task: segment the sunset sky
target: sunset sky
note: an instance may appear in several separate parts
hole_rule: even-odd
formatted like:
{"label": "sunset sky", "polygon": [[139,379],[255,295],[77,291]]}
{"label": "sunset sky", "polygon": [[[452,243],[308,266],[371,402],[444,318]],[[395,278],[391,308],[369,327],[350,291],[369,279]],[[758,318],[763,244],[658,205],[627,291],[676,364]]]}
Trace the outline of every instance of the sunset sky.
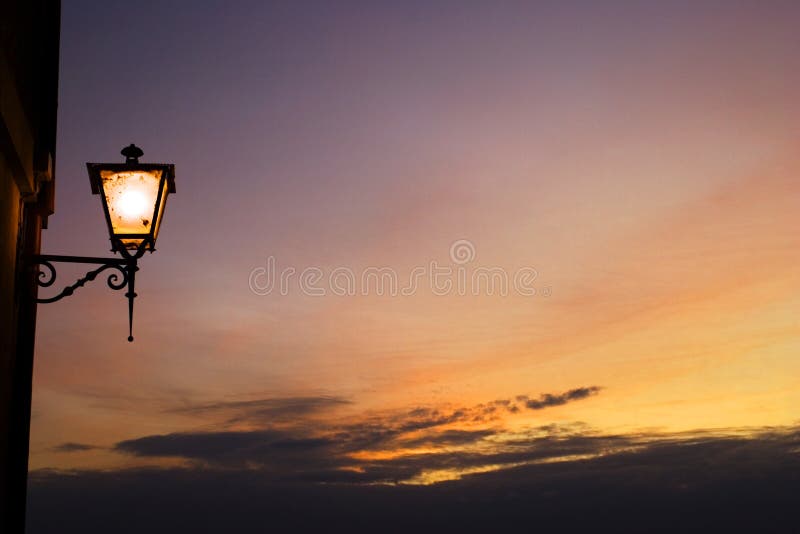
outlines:
{"label": "sunset sky", "polygon": [[[121,161],[120,148],[134,142],[144,150],[142,161],[175,163],[177,193],[170,197],[156,252],[140,260],[133,343],[128,344],[124,297],[97,280],[62,302],[38,307],[30,469],[87,472],[151,467],[252,470],[325,482],[422,484],[527,464],[607,454],[678,436],[717,435],[755,437],[767,430],[789,433],[800,417],[800,35],[798,2],[183,2],[81,2],[63,2],[56,210],[43,237],[46,254],[110,255],[99,198],[91,194],[84,162]],[[306,295],[294,277],[285,293],[252,291],[251,274],[271,257],[279,270],[392,269],[403,285],[417,266],[499,267],[511,276],[521,268],[535,268],[534,295],[434,294],[425,276],[411,295]],[[455,263],[450,246],[461,239],[475,253],[466,264]],[[605,440],[600,447],[570,440],[589,436]],[[564,443],[543,452],[539,439]]]}

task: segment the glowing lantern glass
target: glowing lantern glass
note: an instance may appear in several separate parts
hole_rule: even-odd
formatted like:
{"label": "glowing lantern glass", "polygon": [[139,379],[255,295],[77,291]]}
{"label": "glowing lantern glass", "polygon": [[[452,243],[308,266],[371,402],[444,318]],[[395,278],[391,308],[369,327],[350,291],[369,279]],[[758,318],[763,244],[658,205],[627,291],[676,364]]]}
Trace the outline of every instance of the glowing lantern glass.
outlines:
{"label": "glowing lantern glass", "polygon": [[132,249],[138,257],[147,250],[154,251],[168,195],[175,192],[174,165],[168,164],[139,163],[138,158],[143,155],[142,150],[131,144],[120,152],[126,157],[126,163],[87,163],[93,194],[101,194],[104,212],[108,226],[113,251],[130,257]]}

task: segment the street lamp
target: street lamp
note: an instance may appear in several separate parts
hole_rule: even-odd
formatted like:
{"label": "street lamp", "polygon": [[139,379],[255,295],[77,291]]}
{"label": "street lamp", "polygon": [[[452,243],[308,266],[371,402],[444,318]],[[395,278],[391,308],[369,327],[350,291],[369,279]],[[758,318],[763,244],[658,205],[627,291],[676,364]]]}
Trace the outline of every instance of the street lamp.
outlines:
{"label": "street lamp", "polygon": [[168,194],[175,193],[174,164],[141,164],[137,159],[144,154],[141,149],[132,144],[120,151],[126,158],[126,162],[121,164],[107,163],[86,163],[93,194],[102,193],[102,203],[108,227],[113,251],[128,257],[131,250],[140,257],[146,249],[153,252]]}
{"label": "street lamp", "polygon": [[100,265],[53,297],[35,299],[40,303],[51,303],[73,294],[74,290],[93,280],[102,272],[110,269],[106,285],[115,290],[127,289],[129,316],[129,341],[133,341],[132,331],[135,275],[138,269],[137,261],[146,251],[153,252],[163,216],[168,195],[175,192],[174,164],[138,163],[143,153],[141,149],[132,144],[120,151],[125,158],[125,163],[86,163],[93,194],[100,194],[111,243],[111,251],[120,255],[120,257],[101,258],[55,255],[34,255],[31,263],[40,267],[36,281],[40,287],[51,287],[56,279],[56,271],[53,263],[79,263]]}

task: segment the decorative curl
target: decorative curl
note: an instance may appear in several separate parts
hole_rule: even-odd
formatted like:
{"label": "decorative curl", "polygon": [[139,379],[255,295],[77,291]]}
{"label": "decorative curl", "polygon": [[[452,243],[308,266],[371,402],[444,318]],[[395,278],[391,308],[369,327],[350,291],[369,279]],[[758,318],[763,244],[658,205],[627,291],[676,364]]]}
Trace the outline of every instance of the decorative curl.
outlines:
{"label": "decorative curl", "polygon": [[114,266],[120,273],[113,272],[108,275],[107,282],[108,287],[114,290],[120,290],[126,287],[128,283],[128,274],[126,270],[118,266]]}
{"label": "decorative curl", "polygon": [[[64,288],[61,292],[54,296],[49,298],[41,298],[37,299],[37,303],[48,303],[55,302],[65,297],[73,294],[76,289],[84,286],[87,282],[94,281],[99,274],[108,269],[115,269],[117,272],[110,273],[107,279],[107,286],[114,290],[121,290],[128,286],[129,282],[128,274],[125,266],[114,264],[105,264],[94,270],[88,272],[84,277],[80,278],[74,283]],[[48,287],[52,285],[56,278],[56,273],[55,269],[51,263],[47,261],[42,261],[38,263],[47,269],[48,273],[40,271],[37,280],[37,284],[41,287]]]}
{"label": "decorative curl", "polygon": [[[48,261],[41,261],[39,264],[40,268],[38,272],[36,281],[38,286],[43,287],[49,287],[53,285],[56,279],[56,271],[54,266]],[[45,267],[46,271],[41,270],[41,267]]]}

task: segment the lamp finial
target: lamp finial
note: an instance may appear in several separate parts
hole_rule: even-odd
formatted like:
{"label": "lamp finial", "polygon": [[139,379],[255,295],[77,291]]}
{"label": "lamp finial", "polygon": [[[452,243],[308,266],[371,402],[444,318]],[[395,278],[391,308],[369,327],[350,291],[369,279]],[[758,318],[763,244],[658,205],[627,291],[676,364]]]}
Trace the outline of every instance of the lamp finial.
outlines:
{"label": "lamp finial", "polygon": [[138,147],[134,144],[130,144],[130,145],[122,149],[121,153],[126,159],[127,164],[132,164],[138,163],[138,158],[143,155],[143,151]]}

